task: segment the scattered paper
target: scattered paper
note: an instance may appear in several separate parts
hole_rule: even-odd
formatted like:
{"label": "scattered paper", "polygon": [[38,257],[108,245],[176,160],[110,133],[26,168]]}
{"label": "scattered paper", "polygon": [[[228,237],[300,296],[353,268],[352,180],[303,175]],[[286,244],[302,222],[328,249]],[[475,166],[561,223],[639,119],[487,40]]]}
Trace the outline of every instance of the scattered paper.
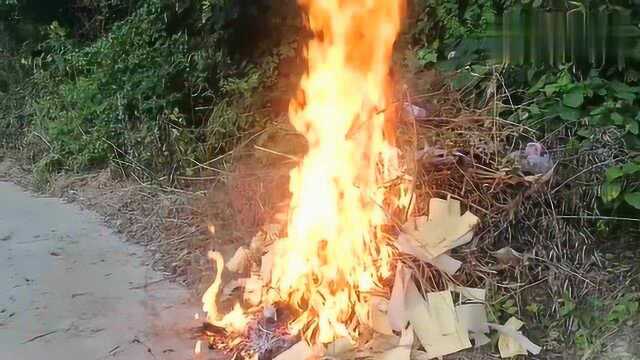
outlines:
{"label": "scattered paper", "polygon": [[227,283],[223,288],[221,293],[220,302],[224,302],[230,298],[231,298],[233,294],[236,290],[245,286],[247,279],[248,278],[241,278],[243,279],[239,279],[233,280]]}
{"label": "scattered paper", "polygon": [[429,261],[433,265],[442,271],[450,275],[454,275],[458,271],[462,264],[463,263],[457,260],[446,254],[442,254]]}
{"label": "scattered paper", "polygon": [[484,304],[466,304],[462,305],[456,306],[456,312],[458,319],[464,326],[468,331],[478,333],[489,333],[490,331],[487,319],[486,310]]}
{"label": "scattered paper", "polygon": [[427,360],[431,359],[431,358],[428,353],[427,353],[424,351],[413,349],[411,352],[410,359],[413,360]]}
{"label": "scattered paper", "polygon": [[407,270],[400,262],[396,270],[394,283],[387,311],[388,315],[389,324],[393,330],[400,331],[405,328],[408,321],[406,312],[405,297],[408,284],[411,280],[411,272],[408,268]]}
{"label": "scattered paper", "polygon": [[226,266],[228,270],[237,273],[242,273],[247,271],[250,260],[250,253],[248,249],[241,245],[236,251],[232,258],[227,262]]}
{"label": "scattered paper", "polygon": [[525,173],[537,175],[546,173],[552,169],[554,164],[549,154],[540,143],[528,143],[524,152],[524,156],[520,156],[520,170]]}
{"label": "scattered paper", "polygon": [[471,347],[471,344],[466,330],[461,322],[457,321],[452,297],[450,291],[437,292],[427,294],[428,302],[422,297],[413,283],[409,282],[406,298],[409,317],[409,321],[413,327],[415,332],[426,351],[428,358],[436,358],[462,350]]}
{"label": "scattered paper", "polygon": [[296,344],[282,353],[277,356],[274,360],[303,360],[307,359],[313,355],[312,351],[310,347],[303,341],[301,341]]}
{"label": "scattered paper", "polygon": [[475,304],[467,304],[456,306],[456,312],[458,319],[469,332],[471,333],[470,336],[474,343],[474,347],[479,347],[491,341],[485,334],[490,332],[489,326],[487,324],[487,318],[485,304]]}
{"label": "scattered paper", "polygon": [[342,337],[329,344],[325,345],[324,357],[341,358],[345,358],[345,354],[346,354],[354,350],[354,344],[352,339],[347,337]]}
{"label": "scattered paper", "polygon": [[402,334],[396,347],[386,351],[375,358],[377,360],[410,360],[412,348],[414,340],[414,333],[413,329],[410,325],[408,328],[402,330]]}
{"label": "scattered paper", "polygon": [[474,342],[474,347],[480,347],[487,344],[491,342],[491,340],[488,336],[483,333],[471,333],[470,337]]}
{"label": "scattered paper", "polygon": [[253,276],[253,277],[246,279],[244,292],[243,297],[243,301],[247,304],[254,306],[260,304],[263,286],[263,282],[260,278]]}
{"label": "scattered paper", "polygon": [[260,270],[262,280],[266,283],[270,282],[271,280],[271,272],[273,267],[274,259],[273,251],[268,251],[267,253],[262,256]]}
{"label": "scattered paper", "polygon": [[260,256],[263,252],[266,245],[266,240],[267,235],[262,231],[259,231],[252,239],[250,243],[250,251],[256,256]]}
{"label": "scattered paper", "polygon": [[479,288],[473,288],[458,286],[453,286],[453,290],[459,293],[462,302],[468,301],[481,302],[485,302],[486,296],[486,290]]}
{"label": "scattered paper", "polygon": [[390,323],[388,315],[389,305],[389,300],[381,297],[373,296],[369,302],[370,307],[369,312],[370,317],[369,324],[376,332],[387,335],[393,335],[393,330]]}
{"label": "scattered paper", "polygon": [[453,276],[461,266],[462,263],[446,254],[442,254],[433,258],[425,249],[424,250],[416,240],[407,236],[401,236],[397,239],[396,244],[397,248],[402,252],[413,256],[420,260],[431,264],[440,270]]}
{"label": "scattered paper", "polygon": [[399,236],[399,240],[404,237],[409,237],[415,239],[419,243],[421,248],[426,252],[429,258],[433,258],[446,252],[451,249],[464,244],[470,241],[473,235],[472,230],[479,220],[475,215],[468,211],[462,215],[459,201],[451,199],[446,200],[434,198],[430,200],[429,213],[428,217],[419,217],[411,219],[402,227],[403,233]]}
{"label": "scattered paper", "polygon": [[412,116],[416,118],[426,118],[427,116],[427,110],[418,106],[408,103],[404,103],[404,111]]}
{"label": "scattered paper", "polygon": [[398,345],[400,338],[394,335],[385,335],[377,333],[374,333],[372,339],[367,342],[364,346],[360,346],[356,355],[357,358],[368,358],[372,357],[376,359],[380,357],[382,353],[394,348]]}
{"label": "scattered paper", "polygon": [[507,358],[519,355],[526,355],[527,351],[535,355],[539,354],[542,348],[532,342],[518,330],[523,326],[523,322],[512,316],[504,325],[488,324],[488,326],[500,332],[500,336],[498,342],[498,347],[502,358]]}
{"label": "scattered paper", "polygon": [[496,258],[499,264],[506,267],[509,266],[517,266],[522,263],[523,258],[522,254],[514,250],[510,247],[505,247],[497,251],[493,252],[494,257]]}
{"label": "scattered paper", "polygon": [[434,258],[426,250],[421,247],[417,240],[409,236],[405,236],[404,234],[401,234],[396,241],[396,245],[399,250],[404,253],[409,254],[414,256],[420,260],[425,262],[429,262]]}

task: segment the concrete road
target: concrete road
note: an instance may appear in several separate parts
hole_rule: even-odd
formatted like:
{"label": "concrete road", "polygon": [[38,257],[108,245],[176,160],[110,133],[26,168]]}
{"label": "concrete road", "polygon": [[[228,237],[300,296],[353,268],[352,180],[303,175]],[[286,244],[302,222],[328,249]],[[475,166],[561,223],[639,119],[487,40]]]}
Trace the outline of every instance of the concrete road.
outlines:
{"label": "concrete road", "polygon": [[142,286],[163,277],[150,269],[142,248],[126,243],[103,225],[97,215],[56,199],[34,197],[12,184],[0,181],[0,360],[14,360],[175,359],[191,359],[194,346],[189,329],[195,325],[193,315],[197,309],[196,304],[190,303],[187,291],[181,287],[168,281],[160,281],[146,287]]}

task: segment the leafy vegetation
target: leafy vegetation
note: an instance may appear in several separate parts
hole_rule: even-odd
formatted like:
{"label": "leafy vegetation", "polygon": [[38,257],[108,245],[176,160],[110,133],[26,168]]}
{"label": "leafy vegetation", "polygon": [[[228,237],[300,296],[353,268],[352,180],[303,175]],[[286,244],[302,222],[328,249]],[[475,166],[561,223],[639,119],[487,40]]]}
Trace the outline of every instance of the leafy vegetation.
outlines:
{"label": "leafy vegetation", "polygon": [[637,295],[633,294],[626,294],[610,302],[605,302],[601,298],[591,297],[577,303],[575,303],[569,299],[564,299],[561,312],[563,317],[575,319],[576,323],[575,339],[574,340],[578,348],[586,352],[591,353],[601,351],[606,343],[608,337],[620,327],[623,326],[628,322],[632,323],[638,316],[639,304]]}
{"label": "leafy vegetation", "polygon": [[466,2],[460,1],[437,1],[415,0],[413,4],[416,16],[415,23],[410,30],[410,36],[420,59],[424,59],[424,64],[434,63],[434,57],[439,56],[444,59],[458,44],[463,39],[476,36],[486,30],[489,25],[495,23],[496,17],[502,13],[506,5],[503,1],[486,0]]}
{"label": "leafy vegetation", "polygon": [[[611,339],[620,337],[629,329],[632,339],[638,328],[637,263],[640,193],[640,86],[636,58],[623,64],[617,54],[638,46],[636,42],[623,49],[614,41],[598,49],[603,54],[614,53],[605,63],[572,56],[571,41],[557,41],[560,50],[552,60],[534,62],[504,50],[498,59],[487,42],[503,43],[502,30],[511,26],[521,29],[523,25],[505,23],[504,13],[534,7],[543,12],[555,10],[549,17],[559,21],[570,11],[581,6],[600,7],[598,11],[620,11],[631,4],[627,1],[591,2],[547,1],[478,1],[474,2],[440,1],[432,2],[416,0],[416,27],[410,27],[410,40],[418,66],[416,72],[434,69],[448,74],[448,83],[462,95],[460,100],[467,108],[489,112],[510,124],[523,127],[518,133],[498,134],[500,146],[515,150],[522,149],[530,142],[539,142],[548,152],[555,165],[551,181],[537,194],[517,200],[519,214],[510,213],[514,221],[499,228],[491,237],[502,237],[505,242],[486,240],[493,246],[509,246],[523,252],[527,264],[516,268],[516,274],[496,274],[496,284],[528,284],[515,290],[496,287],[489,316],[491,321],[503,322],[514,315],[526,321],[530,333],[537,332],[546,349],[564,352],[564,357],[600,358],[609,348]],[[566,39],[580,38],[585,32],[565,22]],[[636,10],[626,13],[637,24],[639,14]],[[542,34],[548,40],[560,39],[561,34]],[[526,48],[520,55],[528,55]]]}
{"label": "leafy vegetation", "polygon": [[[186,174],[194,162],[205,161],[215,154],[229,149],[240,134],[255,123],[256,117],[248,114],[270,99],[259,96],[261,90],[274,84],[279,60],[293,54],[291,37],[267,38],[258,47],[241,38],[270,22],[258,22],[252,28],[247,22],[248,17],[261,9],[267,12],[279,10],[265,2],[190,2],[182,7],[158,0],[137,1],[128,15],[100,28],[104,33],[97,36],[81,33],[90,40],[79,38],[80,33],[56,21],[45,27],[45,40],[34,47],[31,43],[22,44],[22,50],[13,51],[12,60],[1,64],[8,69],[3,77],[5,84],[24,84],[20,86],[5,86],[6,97],[2,100],[3,115],[1,120],[4,146],[16,146],[24,140],[47,145],[33,159],[40,161],[35,168],[46,172],[67,169],[74,171],[113,164],[140,177],[173,179],[176,174]],[[118,19],[123,3],[96,1],[92,10],[98,18]],[[34,95],[24,101],[26,92]]]}
{"label": "leafy vegetation", "polygon": [[607,80],[601,77],[595,72],[583,81],[574,81],[569,71],[565,69],[555,73],[545,73],[528,91],[529,103],[513,114],[512,118],[530,127],[539,129],[544,133],[550,133],[561,130],[566,134],[568,151],[575,153],[592,148],[593,140],[606,132],[611,136],[615,137],[624,145],[625,153],[612,153],[607,171],[600,188],[600,197],[604,205],[613,209],[628,207],[640,209],[638,205],[640,173],[640,158],[636,155],[640,145],[639,129],[640,115],[640,86],[632,86],[617,80]]}
{"label": "leafy vegetation", "polygon": [[[638,150],[640,146],[640,89],[634,67],[620,68],[618,62],[587,71],[583,70],[590,64],[573,62],[555,63],[541,64],[521,62],[517,65],[505,66],[497,59],[492,59],[481,39],[491,38],[491,29],[502,28],[502,23],[513,21],[507,14],[512,10],[528,7],[569,11],[579,5],[583,7],[597,7],[598,3],[551,1],[480,1],[474,2],[440,1],[436,2],[414,1],[417,12],[416,24],[410,32],[419,64],[424,67],[437,63],[438,68],[453,73],[452,85],[468,94],[466,100],[474,105],[484,104],[496,85],[496,73],[501,87],[508,89],[511,94],[501,111],[502,116],[537,130],[541,135],[560,134],[565,148],[576,153],[594,147],[594,138],[605,136],[621,145],[621,149],[601,149],[613,151],[609,161],[595,169],[604,171],[609,168],[601,183],[593,185],[599,188],[602,209],[622,214],[637,214],[640,197],[640,178]],[[624,0],[616,3],[602,3],[598,11],[617,11],[630,4]],[[577,31],[568,25],[566,31]],[[566,36],[584,36],[578,33]],[[613,42],[612,47],[621,45]]]}

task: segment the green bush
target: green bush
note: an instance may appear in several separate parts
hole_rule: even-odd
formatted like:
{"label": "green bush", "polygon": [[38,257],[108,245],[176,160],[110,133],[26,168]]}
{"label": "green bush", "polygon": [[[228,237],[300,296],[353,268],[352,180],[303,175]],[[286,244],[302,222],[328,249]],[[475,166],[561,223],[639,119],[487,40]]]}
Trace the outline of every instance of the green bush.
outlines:
{"label": "green bush", "polygon": [[[9,60],[0,59],[0,91],[0,131],[2,147],[18,147],[27,143],[39,173],[55,172],[62,169],[77,171],[114,164],[139,177],[168,179],[193,167],[193,161],[205,161],[223,151],[228,151],[248,128],[260,124],[254,110],[264,108],[275,92],[263,90],[274,85],[280,60],[293,54],[298,23],[297,7],[292,0],[220,1],[196,0],[181,2],[163,0],[111,1],[91,0],[83,3],[82,12],[64,6],[64,16],[45,27],[44,35],[22,34],[20,41],[3,50],[15,55]],[[42,15],[33,3],[8,4],[0,9],[12,26],[4,30],[0,26],[0,36],[17,33],[23,19],[29,19],[30,29],[52,17]],[[94,28],[90,32],[79,24],[91,23]],[[102,24],[90,22],[89,14]]]}
{"label": "green bush", "polygon": [[[107,35],[84,47],[69,38],[66,30],[56,23],[48,27],[49,39],[40,45],[41,56],[30,60],[36,71],[32,78],[39,93],[30,113],[33,129],[46,138],[59,165],[75,171],[105,165],[111,161],[143,176],[172,173],[193,164],[189,159],[203,161],[217,152],[229,149],[239,134],[249,126],[254,119],[243,114],[256,100],[251,96],[262,87],[272,84],[281,52],[263,57],[260,67],[245,62],[235,66],[222,42],[217,43],[217,48],[192,48],[193,40],[187,30],[171,33],[167,13],[160,0],[147,0],[127,19],[113,25]],[[214,31],[210,38],[222,40],[224,33]]]}
{"label": "green bush", "polygon": [[476,36],[486,30],[489,25],[495,22],[496,16],[501,13],[508,2],[489,0],[472,1],[442,0],[438,1],[414,0],[412,4],[416,18],[409,31],[409,35],[418,55],[418,59],[423,66],[435,62],[435,58],[444,59],[463,39]]}
{"label": "green bush", "polygon": [[157,146],[142,150],[137,147],[141,142],[127,138],[140,132],[152,136],[160,136],[162,121],[174,121],[179,128],[184,125],[184,119],[167,116],[180,106],[182,83],[175,87],[175,82],[202,84],[204,75],[191,64],[187,39],[184,34],[169,35],[165,30],[162,9],[158,2],[149,2],[124,21],[114,25],[109,34],[87,47],[79,47],[68,39],[64,30],[55,23],[49,28],[50,38],[42,46],[43,55],[36,63],[37,68],[34,78],[43,94],[34,105],[33,113],[34,125],[51,141],[52,151],[64,160],[65,165],[75,170],[90,167],[103,165],[111,159],[127,160],[144,169],[162,169],[164,164],[172,163],[177,155],[173,148],[158,152]]}
{"label": "green bush", "polygon": [[614,149],[595,149],[601,152],[610,150],[609,161],[601,165],[608,168],[600,188],[600,199],[605,208],[618,211],[629,211],[640,210],[640,145],[640,86],[632,86],[622,81],[604,79],[595,71],[587,78],[581,81],[575,80],[567,68],[556,73],[548,72],[528,89],[529,103],[511,116],[512,120],[521,122],[532,128],[539,129],[545,134],[551,134],[560,130],[566,135],[566,151],[570,154],[592,149],[594,141],[603,138],[617,142],[622,145],[622,151],[613,154]]}

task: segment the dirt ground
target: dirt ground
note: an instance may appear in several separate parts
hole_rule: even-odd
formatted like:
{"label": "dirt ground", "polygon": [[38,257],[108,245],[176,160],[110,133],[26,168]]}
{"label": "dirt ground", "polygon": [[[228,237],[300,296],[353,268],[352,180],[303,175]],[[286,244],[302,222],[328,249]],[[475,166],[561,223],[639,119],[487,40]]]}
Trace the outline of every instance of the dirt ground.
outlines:
{"label": "dirt ground", "polygon": [[105,359],[191,359],[194,343],[189,329],[195,327],[193,315],[198,309],[186,288],[165,279],[165,274],[152,270],[144,247],[127,242],[107,228],[96,214],[54,198],[37,197],[8,182],[0,182],[0,334],[0,346],[3,359]]}

